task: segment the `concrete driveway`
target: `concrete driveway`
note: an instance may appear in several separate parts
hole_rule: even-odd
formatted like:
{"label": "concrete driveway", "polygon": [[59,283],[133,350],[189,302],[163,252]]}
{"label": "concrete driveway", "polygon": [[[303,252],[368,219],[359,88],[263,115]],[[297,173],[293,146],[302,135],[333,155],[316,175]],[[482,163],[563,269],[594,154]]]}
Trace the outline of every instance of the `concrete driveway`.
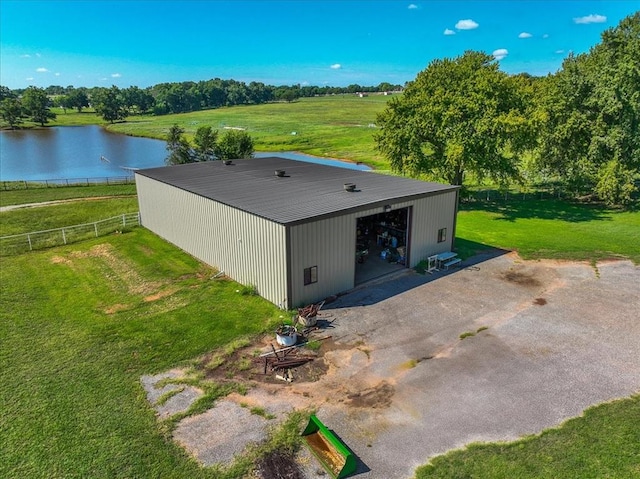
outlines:
{"label": "concrete driveway", "polygon": [[[495,257],[477,258],[475,263],[445,274],[420,276],[412,273],[349,293],[323,308],[323,313],[333,316],[335,349],[324,355],[330,370],[318,383],[291,384],[289,397],[305,398],[318,409],[317,416],[343,439],[361,460],[358,478],[411,478],[417,466],[427,463],[431,457],[473,442],[508,440],[539,432],[581,414],[585,408],[615,398],[626,397],[640,390],[640,268],[627,261],[599,263],[596,268],[589,264],[546,261],[524,262],[513,253]],[[305,474],[316,478],[317,463],[311,458]],[[462,340],[462,333],[475,333]]]}

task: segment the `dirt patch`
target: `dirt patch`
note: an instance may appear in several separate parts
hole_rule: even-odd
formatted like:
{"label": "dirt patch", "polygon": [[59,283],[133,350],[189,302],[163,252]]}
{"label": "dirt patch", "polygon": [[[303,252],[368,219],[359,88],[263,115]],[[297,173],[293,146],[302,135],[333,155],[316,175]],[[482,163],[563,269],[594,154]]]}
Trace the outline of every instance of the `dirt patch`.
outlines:
{"label": "dirt patch", "polygon": [[292,455],[275,451],[263,458],[257,463],[256,474],[259,479],[306,479]]}
{"label": "dirt patch", "polygon": [[509,270],[503,274],[502,278],[507,281],[513,283],[523,286],[528,287],[537,287],[541,286],[540,280],[535,277],[532,273],[528,273],[523,271]]}
{"label": "dirt patch", "polygon": [[539,298],[534,299],[533,304],[537,305],[542,306],[547,304],[547,300],[544,298],[539,297]]}
{"label": "dirt patch", "polygon": [[105,275],[109,281],[115,285],[122,285],[127,288],[128,292],[132,294],[136,294],[149,295],[155,292],[162,286],[162,282],[150,281],[146,281],[137,271],[135,266],[122,258],[117,253],[111,244],[99,244],[84,252],[76,251],[71,253],[71,258],[97,258],[101,260],[106,267]]}
{"label": "dirt patch", "polygon": [[[260,354],[271,351],[271,345],[275,343],[273,336],[264,336],[255,343],[238,349],[227,355],[216,352],[206,354],[198,362],[197,368],[204,372],[206,379],[213,380],[217,382],[235,381],[272,384],[277,383],[282,384],[282,380],[277,378],[276,374],[283,375],[281,371],[275,371],[272,367],[274,363],[274,354],[267,357],[260,357]],[[312,350],[305,346],[299,347],[285,351],[280,351],[277,347],[278,354],[283,360],[292,361],[305,359],[309,361],[291,369],[292,379],[296,383],[316,382],[326,374],[328,368],[323,355],[332,348],[326,341],[321,341],[318,350]]]}
{"label": "dirt patch", "polygon": [[395,392],[394,386],[383,380],[374,387],[357,392],[348,394],[346,404],[353,407],[366,408],[385,408],[390,406]]}
{"label": "dirt patch", "polygon": [[163,298],[167,297],[173,294],[179,290],[176,287],[161,291],[152,295],[146,296],[143,299],[143,301],[148,302],[156,301]]}
{"label": "dirt patch", "polygon": [[118,312],[128,310],[129,306],[125,304],[115,304],[104,310],[105,313],[109,315],[114,314]]}
{"label": "dirt patch", "polygon": [[51,258],[51,263],[56,264],[69,264],[72,262],[67,258],[66,258],[59,256],[55,256]]}

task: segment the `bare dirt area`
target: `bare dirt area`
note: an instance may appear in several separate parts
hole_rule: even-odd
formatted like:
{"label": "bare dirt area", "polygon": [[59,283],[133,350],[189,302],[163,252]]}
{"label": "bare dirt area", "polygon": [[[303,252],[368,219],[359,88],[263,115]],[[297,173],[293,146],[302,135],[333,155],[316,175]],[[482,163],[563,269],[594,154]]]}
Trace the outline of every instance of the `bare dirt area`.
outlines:
{"label": "bare dirt area", "polygon": [[[257,407],[274,416],[272,422],[282,421],[292,410],[312,408],[323,423],[337,434],[358,457],[358,478],[411,478],[416,467],[428,462],[429,458],[474,441],[509,440],[538,432],[581,414],[585,408],[614,398],[627,397],[640,389],[640,268],[626,261],[591,264],[553,261],[522,261],[515,253],[496,257],[476,258],[456,269],[431,275],[407,274],[399,278],[358,288],[322,308],[331,321],[318,335],[332,336],[314,351],[304,351],[314,359],[294,370],[292,383],[277,379],[271,370],[266,375],[259,354],[269,350],[270,337],[236,351],[228,366],[212,369],[209,378],[242,380],[251,386],[245,395],[231,394],[215,406],[228,408],[227,415]],[[305,450],[295,461],[302,475],[275,475],[275,470],[290,459],[271,458],[259,466],[263,477],[317,478],[321,467]],[[194,433],[195,445],[185,447],[194,452],[206,440]],[[237,443],[235,453],[241,453],[243,444]],[[193,428],[199,417],[191,417]]]}

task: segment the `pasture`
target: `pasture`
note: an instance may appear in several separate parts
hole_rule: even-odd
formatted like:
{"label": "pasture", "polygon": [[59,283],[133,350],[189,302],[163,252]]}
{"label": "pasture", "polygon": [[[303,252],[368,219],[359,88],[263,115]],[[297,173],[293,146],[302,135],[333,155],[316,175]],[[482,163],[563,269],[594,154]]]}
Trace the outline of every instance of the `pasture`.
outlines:
{"label": "pasture", "polygon": [[273,103],[257,105],[228,107],[197,112],[159,116],[131,116],[124,122],[110,125],[92,113],[86,112],[81,113],[57,111],[58,117],[51,125],[102,124],[110,131],[131,135],[165,140],[169,129],[174,124],[181,125],[189,139],[200,126],[209,126],[222,132],[227,128],[241,128],[246,130],[254,140],[256,151],[297,151],[314,155],[362,162],[377,169],[388,169],[387,161],[374,149],[374,140],[376,115],[384,109],[387,101],[394,96],[372,95],[362,98],[352,95],[337,95],[324,97],[302,98],[292,103]]}

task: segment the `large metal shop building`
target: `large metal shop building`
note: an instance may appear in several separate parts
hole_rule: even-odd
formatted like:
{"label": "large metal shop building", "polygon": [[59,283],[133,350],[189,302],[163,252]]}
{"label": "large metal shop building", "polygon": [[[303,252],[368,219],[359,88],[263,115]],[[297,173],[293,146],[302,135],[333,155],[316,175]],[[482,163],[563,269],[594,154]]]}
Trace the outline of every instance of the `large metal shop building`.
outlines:
{"label": "large metal shop building", "polygon": [[141,219],[143,226],[242,284],[255,286],[259,294],[282,308],[290,309],[346,291],[370,278],[396,269],[413,267],[427,256],[452,250],[455,231],[459,187],[275,157],[235,160],[230,163],[215,161],[139,170],[135,173]]}

